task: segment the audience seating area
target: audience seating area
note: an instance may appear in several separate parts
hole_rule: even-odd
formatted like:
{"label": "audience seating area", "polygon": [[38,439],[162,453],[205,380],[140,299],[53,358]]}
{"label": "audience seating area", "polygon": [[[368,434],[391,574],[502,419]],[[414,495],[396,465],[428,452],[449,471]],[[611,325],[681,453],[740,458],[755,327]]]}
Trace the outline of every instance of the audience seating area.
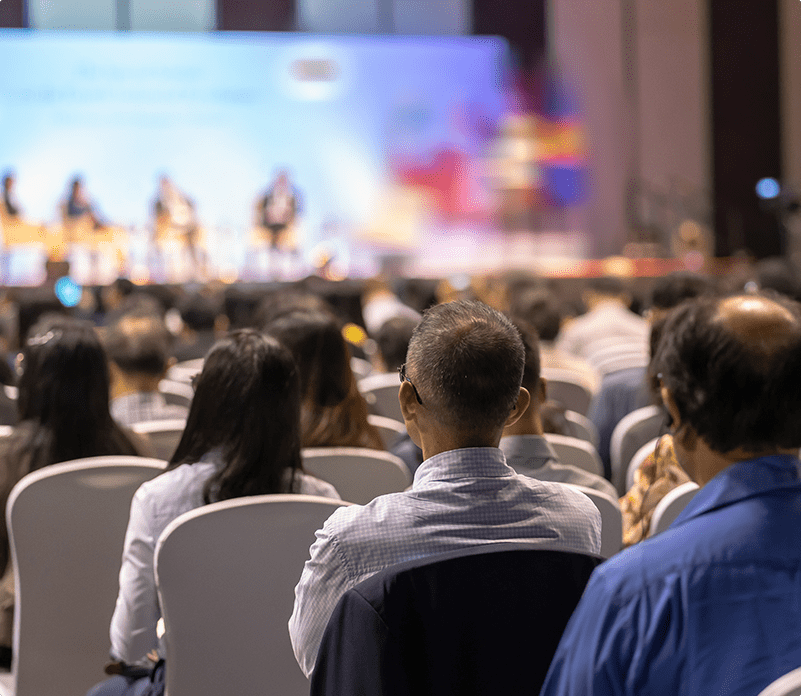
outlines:
{"label": "audience seating area", "polygon": [[198,696],[202,694],[235,694],[239,696],[260,696],[267,693],[295,696],[308,695],[309,684],[294,659],[286,624],[292,610],[295,586],[317,529],[343,502],[314,496],[275,495],[257,496],[214,503],[185,514],[173,521],[162,533],[156,549],[155,572],[165,629],[167,693],[171,696]]}
{"label": "audience seating area", "polygon": [[138,457],[97,457],[49,466],[26,476],[12,491],[7,505],[7,520],[17,589],[15,604],[12,677],[13,689],[2,696],[41,696],[45,694],[83,694],[98,681],[109,655],[109,626],[117,594],[121,553],[131,499],[137,488],[163,470],[166,462]]}

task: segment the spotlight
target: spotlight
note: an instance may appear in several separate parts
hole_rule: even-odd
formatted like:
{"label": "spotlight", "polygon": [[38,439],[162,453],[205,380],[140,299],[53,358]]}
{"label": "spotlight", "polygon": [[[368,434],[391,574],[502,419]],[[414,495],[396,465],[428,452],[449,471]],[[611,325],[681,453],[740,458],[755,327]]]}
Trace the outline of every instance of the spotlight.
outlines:
{"label": "spotlight", "polygon": [[765,200],[770,200],[778,198],[781,192],[781,187],[778,181],[774,178],[770,177],[766,177],[759,180],[756,185],[756,193],[759,198]]}

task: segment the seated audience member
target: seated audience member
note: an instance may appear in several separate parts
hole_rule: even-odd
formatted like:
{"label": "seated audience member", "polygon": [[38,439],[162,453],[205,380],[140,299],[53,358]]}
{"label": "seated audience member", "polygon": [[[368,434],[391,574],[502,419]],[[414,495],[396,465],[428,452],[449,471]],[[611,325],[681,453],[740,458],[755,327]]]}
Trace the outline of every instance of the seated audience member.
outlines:
{"label": "seated audience member", "polygon": [[[18,397],[19,423],[10,437],[0,438],[0,458],[3,474],[0,489],[0,503],[4,511],[12,487],[28,473],[56,463],[87,457],[105,455],[138,455],[144,453],[138,440],[121,429],[113,420],[109,411],[109,375],[106,355],[91,324],[62,317],[46,316],[33,326],[22,348]],[[4,572],[0,585],[0,663],[9,659],[11,648],[14,583],[4,514],[0,523],[0,567]]]}
{"label": "seated audience member", "polygon": [[408,560],[497,542],[539,542],[545,548],[597,554],[600,546],[600,516],[588,498],[564,486],[517,475],[507,464],[498,446],[504,427],[513,423],[528,407],[529,393],[521,385],[525,356],[518,330],[500,313],[480,303],[460,301],[431,308],[424,315],[410,342],[399,397],[408,432],[427,458],[417,470],[411,491],[376,497],[371,503],[335,511],[318,533],[296,590],[295,608],[288,624],[296,659],[307,676],[313,671],[320,641],[332,611],[343,593],[378,571]]}
{"label": "seated audience member", "polygon": [[222,311],[222,305],[213,298],[196,292],[179,304],[179,309],[183,327],[172,347],[172,355],[179,362],[203,358],[215,342],[228,329],[228,321]]}
{"label": "seated audience member", "polygon": [[516,421],[505,428],[499,446],[506,458],[507,463],[519,474],[527,475],[540,480],[574,484],[596,489],[616,499],[617,493],[613,485],[603,478],[574,466],[560,463],[557,455],[544,436],[541,408],[546,399],[547,389],[546,380],[540,376],[540,364],[537,337],[532,328],[519,321],[513,322],[520,333],[525,349],[525,366],[523,374],[522,385],[531,395],[529,407]]}
{"label": "seated audience member", "polygon": [[294,356],[300,374],[302,395],[301,414],[302,447],[364,447],[383,450],[384,446],[379,433],[367,420],[368,410],[364,398],[358,391],[350,363],[350,352],[336,320],[328,313],[300,311],[282,315],[266,326],[266,331],[287,346]]}
{"label": "seated audience member", "polygon": [[623,518],[623,544],[627,547],[644,540],[649,534],[652,515],[657,505],[668,492],[691,480],[675,458],[672,435],[666,434],[658,442],[654,452],[650,453],[635,473],[634,485],[619,499]]}
{"label": "seated audience member", "polygon": [[374,337],[378,348],[376,368],[381,372],[390,373],[397,372],[405,361],[408,345],[414,330],[419,322],[419,318],[399,317],[393,317],[385,322]]}
{"label": "seated audience member", "polygon": [[213,502],[246,496],[273,493],[293,493],[339,497],[331,485],[301,472],[299,415],[300,403],[300,379],[290,352],[273,338],[251,330],[240,330],[221,340],[209,353],[199,376],[185,431],[165,473],[142,485],[134,496],[123,551],[119,593],[110,629],[112,657],[126,664],[120,666],[123,673],[95,687],[91,694],[118,695],[138,693],[144,682],[125,675],[128,665],[148,662],[146,656],[159,648],[156,629],[160,614],[153,569],[156,541],[169,523],[183,513]]}
{"label": "seated audience member", "polygon": [[556,342],[558,348],[568,353],[585,359],[596,369],[600,368],[600,356],[606,353],[611,347],[627,355],[647,354],[648,325],[647,321],[629,309],[630,298],[621,279],[614,277],[593,278],[582,296],[584,304],[589,308],[587,313],[572,320],[562,328]]}
{"label": "seated audience member", "polygon": [[169,366],[169,357],[172,338],[162,319],[152,315],[125,315],[107,329],[104,340],[109,355],[112,379],[112,390],[111,413],[117,422],[125,426],[147,421],[177,419],[185,419],[189,412],[185,407],[167,403],[164,396],[158,391],[159,383],[164,377]]}
{"label": "seated audience member", "polygon": [[[611,474],[610,447],[612,434],[616,426],[626,415],[640,408],[659,401],[652,380],[648,378],[649,368],[645,366],[619,370],[604,376],[601,385],[590,406],[588,416],[597,428],[599,435],[598,450],[605,467],[605,475],[609,478]],[[663,276],[655,282],[652,292],[648,320],[650,324],[649,354],[653,358],[658,337],[655,329],[670,310],[685,300],[712,293],[714,288],[711,280],[704,276],[690,272],[680,271]]]}
{"label": "seated audience member", "polygon": [[657,355],[663,400],[672,420],[673,445],[678,462],[701,489],[667,531],[611,558],[595,571],[561,641],[542,692],[544,696],[575,694],[705,694],[754,696],[775,679],[801,664],[801,605],[799,598],[801,503],[798,450],[801,445],[801,391],[801,306],[789,300],[742,294],[724,299],[702,298],[683,304],[669,317]]}
{"label": "seated audience member", "polygon": [[555,343],[564,319],[561,303],[551,291],[540,288],[534,288],[523,292],[515,301],[512,308],[512,314],[525,320],[535,328],[539,339],[541,367],[568,370],[581,376],[594,391],[598,389],[599,379],[598,372],[585,361],[557,347]]}
{"label": "seated audience member", "polygon": [[416,323],[422,318],[418,312],[404,304],[395,294],[386,282],[379,278],[366,280],[362,294],[362,314],[366,330],[372,337],[376,337],[382,327],[387,321],[397,318],[404,318]]}

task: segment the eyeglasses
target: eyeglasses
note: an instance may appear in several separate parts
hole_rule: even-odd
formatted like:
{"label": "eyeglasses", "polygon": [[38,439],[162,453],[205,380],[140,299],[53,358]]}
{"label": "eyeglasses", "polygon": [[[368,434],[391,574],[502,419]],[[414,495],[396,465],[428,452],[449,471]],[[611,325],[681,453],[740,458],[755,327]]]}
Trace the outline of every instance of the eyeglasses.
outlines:
{"label": "eyeglasses", "polygon": [[414,391],[417,401],[420,405],[424,405],[417,390],[415,386],[407,376],[406,373],[406,362],[400,366],[399,371],[400,383],[407,382],[412,386]]}

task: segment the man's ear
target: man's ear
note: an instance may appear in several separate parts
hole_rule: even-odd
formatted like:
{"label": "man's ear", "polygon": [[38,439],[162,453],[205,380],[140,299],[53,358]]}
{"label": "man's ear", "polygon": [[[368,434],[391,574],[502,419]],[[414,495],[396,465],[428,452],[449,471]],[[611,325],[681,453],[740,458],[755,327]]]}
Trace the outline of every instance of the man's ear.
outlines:
{"label": "man's ear", "polygon": [[407,432],[414,443],[421,448],[419,433],[419,429],[417,425],[418,419],[418,410],[423,407],[418,403],[417,398],[411,383],[407,382],[402,382],[400,386],[398,397]]}
{"label": "man's ear", "polygon": [[503,427],[507,427],[515,423],[525,412],[531,401],[531,396],[529,391],[522,386],[519,391],[517,400],[515,406],[506,421]]}
{"label": "man's ear", "polygon": [[669,414],[672,422],[671,425],[671,432],[676,432],[681,426],[681,418],[676,404],[671,391],[666,386],[662,385],[660,389],[660,393],[663,403]]}

